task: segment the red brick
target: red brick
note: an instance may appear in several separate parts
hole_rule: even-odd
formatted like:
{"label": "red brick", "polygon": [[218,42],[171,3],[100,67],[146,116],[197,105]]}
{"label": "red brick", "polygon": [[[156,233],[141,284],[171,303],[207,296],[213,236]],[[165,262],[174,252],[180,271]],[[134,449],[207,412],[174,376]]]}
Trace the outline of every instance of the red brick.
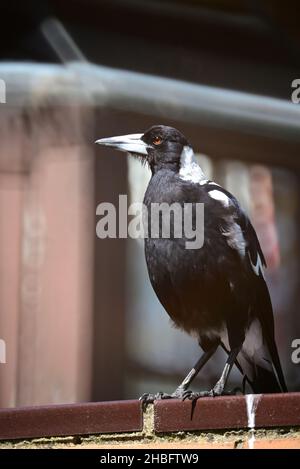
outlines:
{"label": "red brick", "polygon": [[141,431],[143,427],[143,419],[141,405],[139,401],[118,401],[114,402],[90,403],[19,408],[11,409],[0,409],[0,439],[14,439],[38,437],[86,434],[127,432]]}
{"label": "red brick", "polygon": [[223,429],[232,428],[242,428],[247,427],[247,417],[245,400],[244,396],[229,397],[225,396],[224,397],[208,398],[203,398],[198,400],[192,414],[192,405],[191,401],[169,400],[156,401],[155,406],[155,432],[166,432],[188,430],[188,431],[195,430]]}
{"label": "red brick", "polygon": [[[170,400],[164,400],[155,402],[155,432],[162,432],[209,430],[248,428],[248,419],[246,401],[246,396],[224,396],[213,398],[203,398],[198,400],[192,413],[192,404],[190,401]],[[256,395],[257,405],[255,416],[255,428],[291,427],[300,425],[300,393],[287,393],[285,394],[280,394]]]}

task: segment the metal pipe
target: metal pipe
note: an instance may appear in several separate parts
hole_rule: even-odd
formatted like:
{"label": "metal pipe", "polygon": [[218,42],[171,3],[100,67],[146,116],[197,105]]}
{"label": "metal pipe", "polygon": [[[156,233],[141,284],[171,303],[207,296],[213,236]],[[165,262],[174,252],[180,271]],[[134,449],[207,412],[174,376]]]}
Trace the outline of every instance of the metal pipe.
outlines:
{"label": "metal pipe", "polygon": [[73,63],[72,68],[78,72],[84,83],[88,83],[88,87],[97,103],[120,109],[133,111],[186,122],[197,123],[213,127],[234,130],[278,139],[300,141],[300,106],[285,100],[203,85],[127,71],[111,69],[106,67]]}
{"label": "metal pipe", "polygon": [[7,82],[7,103],[20,104],[25,101],[36,103],[36,97],[56,105],[64,101],[73,102],[83,101],[91,104],[156,116],[156,118],[170,119],[218,128],[233,130],[254,135],[259,135],[278,140],[300,142],[300,106],[286,100],[181,81],[79,62],[72,62],[65,66],[30,64],[0,64],[0,77]]}

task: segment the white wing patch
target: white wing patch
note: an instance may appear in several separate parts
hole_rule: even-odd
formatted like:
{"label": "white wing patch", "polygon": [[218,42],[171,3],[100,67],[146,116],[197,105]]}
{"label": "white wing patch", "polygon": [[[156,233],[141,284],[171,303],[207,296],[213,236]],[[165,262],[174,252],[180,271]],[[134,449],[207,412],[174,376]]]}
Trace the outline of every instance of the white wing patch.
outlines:
{"label": "white wing patch", "polygon": [[240,225],[233,220],[233,217],[230,217],[230,222],[229,227],[226,231],[222,232],[223,236],[227,237],[227,242],[230,247],[238,251],[241,257],[245,257],[246,249],[246,242],[241,228]]}
{"label": "white wing patch", "polygon": [[253,359],[257,352],[263,349],[263,338],[261,326],[259,320],[255,319],[251,324],[245,335],[245,340],[243,344],[243,349],[251,359]]}
{"label": "white wing patch", "polygon": [[189,146],[184,146],[181,156],[180,163],[180,167],[179,176],[182,180],[200,184],[200,185],[204,185],[208,182],[201,168],[195,160],[194,155],[193,149]]}
{"label": "white wing patch", "polygon": [[262,262],[260,257],[258,253],[257,254],[257,260],[255,265],[253,262],[252,262],[250,254],[249,255],[250,262],[253,270],[256,275],[259,276],[260,276],[260,274],[264,277],[264,270]]}
{"label": "white wing patch", "polygon": [[225,193],[221,191],[216,189],[216,190],[209,191],[208,194],[210,197],[221,202],[226,207],[228,207],[230,203],[230,199],[229,198]]}

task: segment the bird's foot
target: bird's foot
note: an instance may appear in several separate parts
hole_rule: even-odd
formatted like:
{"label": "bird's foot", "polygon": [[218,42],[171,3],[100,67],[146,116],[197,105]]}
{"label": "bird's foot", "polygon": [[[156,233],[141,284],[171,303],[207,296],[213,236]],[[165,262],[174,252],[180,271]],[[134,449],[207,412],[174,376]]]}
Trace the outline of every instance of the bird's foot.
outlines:
{"label": "bird's foot", "polygon": [[145,393],[138,399],[144,404],[150,404],[157,400],[170,399],[171,399],[174,397],[170,394],[168,394],[163,392],[159,392],[154,394],[150,393]]}
{"label": "bird's foot", "polygon": [[203,397],[215,397],[220,396],[226,394],[226,392],[224,392],[224,386],[222,382],[218,381],[214,387],[211,390],[207,391],[194,392],[189,390],[185,391],[182,400],[184,400],[188,399],[194,402]]}
{"label": "bird's foot", "polygon": [[212,390],[206,391],[194,392],[190,390],[186,390],[183,395],[182,398],[183,402],[185,400],[197,401],[199,398],[208,397],[229,396],[237,395],[236,394],[240,393],[241,390],[238,388],[234,388],[234,389],[230,391],[226,391],[221,387],[216,385]]}
{"label": "bird's foot", "polygon": [[183,401],[187,400],[196,401],[200,398],[207,397],[214,397],[215,395],[213,391],[213,390],[208,391],[204,391],[196,392],[190,390],[186,390],[183,395],[182,398]]}
{"label": "bird's foot", "polygon": [[184,395],[185,391],[185,388],[179,387],[171,394],[166,393],[162,392],[159,392],[154,394],[150,393],[145,393],[138,399],[143,402],[142,403],[146,405],[158,400],[175,399],[182,399]]}
{"label": "bird's foot", "polygon": [[178,387],[172,394],[162,392],[154,393],[144,393],[139,399],[144,405],[151,404],[158,400],[176,399],[196,401],[200,398],[207,397],[215,397],[223,395],[235,395],[241,390],[238,388],[236,388],[231,391],[224,391],[223,387],[217,384],[214,387],[214,388],[208,391],[204,391],[196,392],[186,389],[182,387]]}

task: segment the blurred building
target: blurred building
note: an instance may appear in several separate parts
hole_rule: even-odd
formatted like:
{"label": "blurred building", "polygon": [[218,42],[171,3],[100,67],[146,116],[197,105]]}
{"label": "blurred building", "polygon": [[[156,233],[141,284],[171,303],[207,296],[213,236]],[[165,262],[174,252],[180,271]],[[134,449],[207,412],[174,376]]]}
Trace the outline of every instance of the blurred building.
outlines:
{"label": "blurred building", "polygon": [[[290,391],[300,389],[300,366],[291,361],[292,341],[300,336],[298,309],[300,278],[299,228],[298,223],[300,204],[299,190],[300,106],[291,102],[292,80],[300,78],[299,35],[295,6],[267,0],[260,2],[236,0],[191,1],[120,0],[50,1],[1,2],[0,77],[2,81],[0,107],[0,337],[6,343],[6,363],[0,363],[0,406],[7,406],[134,398],[146,391],[172,390],[199,356],[199,349],[195,341],[172,328],[148,281],[142,242],[129,239],[97,239],[96,234],[96,206],[103,201],[118,203],[119,194],[128,194],[132,201],[141,201],[149,176],[146,169],[120,155],[95,147],[94,140],[103,136],[141,132],[156,123],[178,126],[193,144],[201,165],[211,178],[224,185],[240,199],[255,225],[269,266],[267,278],[274,306],[278,345]],[[217,377],[224,359],[221,353],[205,367],[195,386],[210,386]],[[239,375],[236,371],[231,383],[238,383]]]}

